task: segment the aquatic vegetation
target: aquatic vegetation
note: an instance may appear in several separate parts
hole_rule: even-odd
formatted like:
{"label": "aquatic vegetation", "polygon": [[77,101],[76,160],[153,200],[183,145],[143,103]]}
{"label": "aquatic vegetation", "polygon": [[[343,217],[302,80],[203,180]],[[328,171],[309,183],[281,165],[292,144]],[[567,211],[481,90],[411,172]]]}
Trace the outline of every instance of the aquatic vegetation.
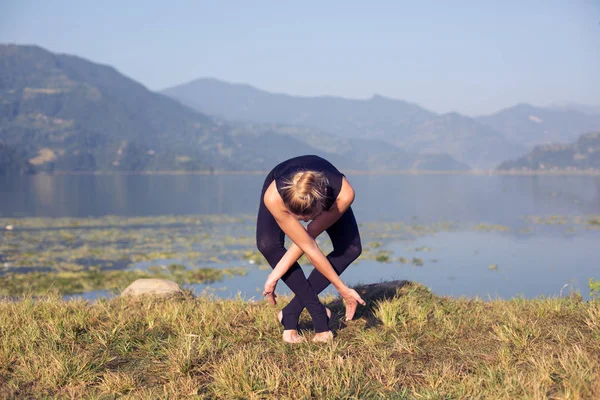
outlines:
{"label": "aquatic vegetation", "polygon": [[117,218],[75,219],[31,218],[17,220],[15,230],[1,234],[0,252],[4,257],[3,262],[9,271],[50,269],[55,271],[70,270],[79,270],[95,267],[103,269],[124,268],[131,264],[144,261],[169,260],[179,260],[193,266],[200,266],[207,263],[220,263],[242,259],[241,254],[249,248],[253,235],[252,227],[242,218],[206,216],[190,217]]}
{"label": "aquatic vegetation", "polygon": [[379,251],[375,256],[375,261],[384,263],[388,263],[392,260],[391,259],[390,257],[392,253],[389,251]]}
{"label": "aquatic vegetation", "polygon": [[415,266],[423,266],[424,264],[423,260],[420,258],[414,257],[411,261],[411,263]]}
{"label": "aquatic vegetation", "polygon": [[[343,308],[339,299],[329,298],[325,302],[333,311],[334,342],[328,346],[309,342],[292,347],[280,341],[281,327],[274,317],[277,307],[241,299],[218,300],[211,297],[183,298],[175,300],[151,299],[142,303],[135,299],[116,298],[92,303],[80,300],[64,301],[53,295],[43,298],[0,302],[0,398],[268,398],[285,399],[308,398],[481,398],[485,399],[518,398],[600,398],[600,388],[597,377],[600,372],[600,305],[599,301],[585,302],[573,296],[529,300],[485,301],[474,299],[437,297],[419,284],[409,284],[386,296],[365,292],[366,304],[352,322],[342,322]],[[314,334],[306,312],[301,318],[302,334],[309,338]]]}
{"label": "aquatic vegetation", "polygon": [[595,216],[597,217],[593,217],[588,220],[588,224],[598,226],[600,226],[600,216]]}
{"label": "aquatic vegetation", "polygon": [[244,259],[248,260],[250,264],[255,264],[259,266],[264,265],[268,265],[268,264],[266,260],[262,254],[257,250],[249,250],[251,251],[246,251],[244,254]]}
{"label": "aquatic vegetation", "polygon": [[489,232],[494,231],[503,232],[507,232],[511,230],[510,227],[502,225],[496,224],[491,224],[481,223],[477,225],[476,224],[475,230],[480,231],[484,231]]}
{"label": "aquatic vegetation", "polygon": [[420,252],[427,252],[431,251],[431,248],[430,248],[426,246],[421,246],[416,248],[415,247],[415,251]]}
{"label": "aquatic vegetation", "polygon": [[84,271],[60,272],[33,272],[22,274],[10,273],[0,276],[0,296],[21,296],[25,294],[43,295],[52,290],[56,290],[63,295],[81,293],[100,290],[122,290],[138,278],[156,278],[173,280],[179,284],[208,283],[215,282],[234,275],[244,275],[246,272],[244,268],[217,269],[213,268],[207,268],[187,269],[184,265],[172,264],[168,266],[152,266],[145,270],[101,270],[94,267]]}
{"label": "aquatic vegetation", "polygon": [[[146,268],[151,265],[180,264],[190,270],[211,266],[244,265],[259,269],[270,268],[256,248],[255,229],[256,217],[249,215],[236,216],[216,215],[185,215],[179,216],[135,217],[108,216],[101,218],[0,218],[0,227],[12,226],[10,230],[0,229],[0,277],[40,272],[54,273],[48,279],[63,273],[73,273],[93,277],[94,271],[142,270],[146,273],[154,273]],[[416,239],[458,229],[487,232],[506,232],[510,230],[507,226],[484,223],[471,224],[446,221],[431,223],[416,223],[414,219],[407,221],[385,221],[363,222],[359,224],[364,249],[359,259],[376,262],[410,264],[423,267],[423,260],[410,254],[403,258],[389,250],[390,244],[407,243],[405,248],[420,252],[428,252],[432,249],[426,245],[415,246],[412,242]],[[530,227],[539,224],[561,225],[561,229],[570,234],[588,229],[600,229],[600,216],[575,216],[525,217],[528,227],[521,229],[520,233],[533,231]],[[327,255],[333,248],[328,234],[324,233],[316,239],[319,246]],[[299,261],[303,265],[311,265],[304,254]],[[78,290],[96,290],[83,285]],[[286,246],[292,243],[286,237]],[[16,278],[15,282],[25,282]]]}

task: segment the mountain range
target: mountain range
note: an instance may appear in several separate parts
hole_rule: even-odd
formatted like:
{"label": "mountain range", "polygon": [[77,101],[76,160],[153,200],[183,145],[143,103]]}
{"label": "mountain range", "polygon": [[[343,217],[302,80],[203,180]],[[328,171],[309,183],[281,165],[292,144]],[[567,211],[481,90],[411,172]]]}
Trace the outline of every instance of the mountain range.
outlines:
{"label": "mountain range", "polygon": [[[36,46],[0,45],[0,173],[99,171],[246,171],[267,170],[286,158],[308,153],[321,155],[345,170],[466,170],[470,168],[495,168],[500,162],[526,154],[529,145],[551,138],[571,138],[582,129],[600,129],[600,116],[571,110],[549,109],[506,110],[490,116],[471,118],[455,113],[438,115],[412,103],[378,96],[363,101],[333,97],[303,97],[269,93],[246,85],[232,84],[212,79],[201,79],[157,93],[124,76],[112,67],[91,62],[72,55],[55,54]],[[528,128],[528,123],[546,127],[543,136]],[[526,113],[529,123],[521,121]]]}
{"label": "mountain range", "polygon": [[[150,91],[140,84],[122,75],[112,67],[98,64],[70,55],[54,54],[36,46],[0,45],[0,173],[39,171],[132,171],[173,170],[198,171],[229,170],[233,171],[266,170],[285,159],[297,155],[309,153],[325,156],[341,168],[363,170],[373,169],[372,159],[377,161],[380,144],[348,143],[343,151],[324,151],[290,135],[281,135],[276,129],[264,126],[246,130],[246,124],[236,124],[210,117],[162,94]],[[447,155],[417,155],[387,144],[384,155],[390,159],[388,164],[376,163],[385,169],[469,169],[466,165],[458,162]],[[357,150],[356,146],[361,146],[361,157],[353,157]],[[331,134],[331,141],[338,140]]]}
{"label": "mountain range", "polygon": [[233,84],[210,78],[202,78],[161,91],[197,110],[231,120],[296,125],[318,129],[345,138],[378,139],[410,151],[425,154],[447,153],[457,160],[477,168],[494,168],[503,161],[516,158],[525,153],[534,145],[556,141],[569,141],[583,133],[600,128],[600,116],[574,110],[542,108],[521,104],[488,116],[472,118],[455,113],[436,114],[412,103],[376,95],[368,99],[356,100],[328,96],[316,97],[304,97],[266,92],[246,84]]}

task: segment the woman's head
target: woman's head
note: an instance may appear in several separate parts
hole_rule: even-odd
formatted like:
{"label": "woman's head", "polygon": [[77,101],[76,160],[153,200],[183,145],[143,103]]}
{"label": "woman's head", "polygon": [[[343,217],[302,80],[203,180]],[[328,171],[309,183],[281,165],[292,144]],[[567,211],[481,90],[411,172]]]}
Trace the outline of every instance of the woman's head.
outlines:
{"label": "woman's head", "polygon": [[315,171],[299,171],[293,175],[290,179],[286,180],[282,188],[282,197],[285,204],[289,211],[297,216],[306,217],[313,217],[323,210],[326,198],[325,190],[328,184],[328,180],[323,173]]}

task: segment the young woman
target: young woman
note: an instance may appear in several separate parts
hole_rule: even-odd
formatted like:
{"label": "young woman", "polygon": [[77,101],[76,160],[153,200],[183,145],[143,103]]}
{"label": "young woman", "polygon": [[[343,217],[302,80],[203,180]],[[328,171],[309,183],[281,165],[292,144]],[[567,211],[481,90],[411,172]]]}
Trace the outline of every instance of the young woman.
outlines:
{"label": "young woman", "polygon": [[[346,320],[352,320],[358,304],[366,305],[358,293],[344,284],[339,276],[361,253],[362,249],[357,223],[350,207],[354,199],[354,190],[344,175],[325,159],[310,154],[290,159],[279,164],[268,174],[262,189],[257,222],[257,247],[273,269],[266,282],[263,294],[275,305],[275,286],[281,277],[296,296],[277,316],[284,327],[283,340],[290,343],[297,343],[304,340],[297,332],[298,319],[305,306],[312,318],[316,333],[313,341],[322,342],[331,340],[333,336],[328,326],[330,313],[319,301],[318,294],[331,283],[339,292],[346,304]],[[326,230],[331,239],[334,249],[326,258],[313,239]],[[307,280],[297,261],[304,252],[315,268]],[[294,242],[287,251],[284,246],[285,234]],[[299,221],[311,221],[305,228]]]}

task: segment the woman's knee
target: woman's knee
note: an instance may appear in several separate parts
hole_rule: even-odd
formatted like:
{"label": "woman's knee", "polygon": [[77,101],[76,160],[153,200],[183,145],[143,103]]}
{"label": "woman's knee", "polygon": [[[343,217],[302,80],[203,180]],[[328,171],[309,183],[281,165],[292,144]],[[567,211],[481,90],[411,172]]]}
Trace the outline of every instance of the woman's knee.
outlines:
{"label": "woman's knee", "polygon": [[282,246],[278,243],[273,242],[272,238],[260,238],[260,236],[257,240],[257,247],[260,253],[269,261],[278,256],[282,249]]}
{"label": "woman's knee", "polygon": [[362,246],[359,240],[350,244],[343,248],[335,248],[331,255],[344,261],[348,265],[358,258],[362,253]]}
{"label": "woman's knee", "polygon": [[346,255],[349,258],[353,261],[357,259],[362,253],[362,246],[360,241],[353,243],[347,248]]}

